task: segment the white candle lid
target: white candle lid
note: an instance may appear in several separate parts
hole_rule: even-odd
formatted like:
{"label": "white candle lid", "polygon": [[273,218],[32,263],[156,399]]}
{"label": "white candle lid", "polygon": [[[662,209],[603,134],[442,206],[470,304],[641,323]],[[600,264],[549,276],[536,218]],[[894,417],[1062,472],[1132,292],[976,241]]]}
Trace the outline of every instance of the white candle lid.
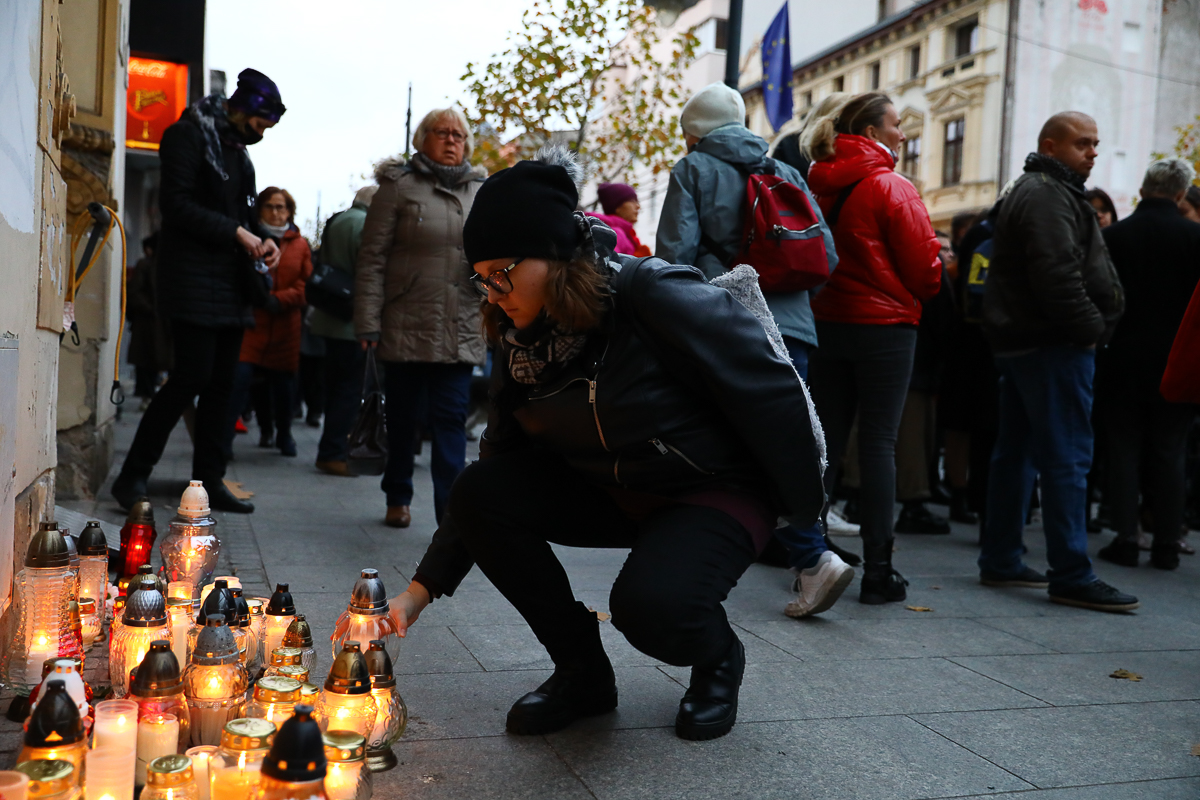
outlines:
{"label": "white candle lid", "polygon": [[179,515],[191,518],[198,518],[210,515],[209,497],[201,481],[192,480],[183,494],[178,509]]}

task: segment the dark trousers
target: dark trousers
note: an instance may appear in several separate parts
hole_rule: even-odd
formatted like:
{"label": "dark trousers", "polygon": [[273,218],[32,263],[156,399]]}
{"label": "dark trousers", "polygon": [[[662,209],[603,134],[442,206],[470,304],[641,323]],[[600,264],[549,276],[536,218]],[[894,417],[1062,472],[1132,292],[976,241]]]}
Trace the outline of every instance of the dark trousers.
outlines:
{"label": "dark trousers", "polygon": [[1120,539],[1136,540],[1139,517],[1139,488],[1151,513],[1156,544],[1172,543],[1179,538],[1183,522],[1185,502],[1185,466],[1187,433],[1195,413],[1195,405],[1169,403],[1163,399],[1156,386],[1141,387],[1125,381],[1111,380],[1108,384],[1104,415],[1108,446],[1108,486],[1105,496],[1109,503],[1112,522]]}
{"label": "dark trousers", "polygon": [[302,398],[308,419],[316,419],[324,413],[324,400],[325,396],[324,381],[324,372],[325,356],[306,355],[302,353],[300,359],[298,376],[299,380],[299,391],[296,393],[294,415],[299,416],[300,409],[299,405]]}
{"label": "dark trousers", "polygon": [[122,474],[140,478],[147,478],[162,454],[168,439],[184,410],[197,398],[193,436],[194,446],[192,479],[218,483],[224,476],[226,464],[224,447],[226,427],[232,425],[229,416],[230,399],[243,333],[243,328],[206,328],[179,321],[172,321],[174,364],[167,381],[154,396],[140,423],[129,453],[122,468]]}
{"label": "dark trousers", "polygon": [[135,365],[135,397],[148,398],[153,396],[157,388],[158,370],[156,366],[150,365]]}
{"label": "dark trousers", "polygon": [[366,356],[359,342],[327,338],[324,360],[324,415],[322,435],[318,447],[317,461],[346,461],[348,457],[348,437],[362,404],[362,394]]}
{"label": "dark trousers", "polygon": [[280,443],[291,437],[293,399],[295,390],[295,373],[263,368],[248,362],[239,362],[236,366],[234,383],[228,414],[228,420],[224,440],[227,454],[231,451],[236,421],[252,394],[256,394],[255,413],[262,433],[268,437],[277,430]]}
{"label": "dark trousers", "polygon": [[[808,529],[800,529],[790,525],[775,530],[775,535],[779,542],[784,545],[788,556],[788,566],[793,569],[803,569],[815,566],[823,553],[828,550],[820,520]],[[783,337],[794,366],[802,379],[807,383],[810,354],[813,348],[803,341],[790,337]]]}
{"label": "dark trousers", "polygon": [[1027,354],[995,357],[999,373],[999,427],[989,477],[988,511],[983,530],[981,555],[977,561],[982,571],[1002,577],[1018,576],[1024,568],[1023,528],[1029,507],[1035,477],[1040,478],[1042,512],[1051,586],[1070,587],[1096,581],[1087,552],[1087,504],[1086,477],[1091,464],[1093,436],[1091,421],[1096,350],[1070,345],[1042,347]]}
{"label": "dark trousers", "polygon": [[413,446],[419,421],[418,414],[422,393],[428,398],[428,424],[432,432],[432,449],[431,470],[434,488],[435,516],[440,521],[455,479],[465,466],[466,437],[465,424],[468,411],[472,365],[456,363],[387,362],[384,371],[385,411],[389,453],[381,487],[387,496],[387,506],[410,506],[413,493]]}
{"label": "dark trousers", "polygon": [[809,367],[810,389],[825,432],[829,467],[825,474],[826,492],[831,495],[837,470],[848,443],[856,412],[859,419],[858,448],[860,475],[861,534],[867,562],[890,559],[896,484],[895,444],[910,381],[917,330],[907,327],[817,322],[817,330],[820,346],[813,354]]}
{"label": "dark trousers", "polygon": [[457,479],[451,497],[447,523],[455,525],[480,569],[527,621],[556,664],[570,663],[595,635],[595,617],[574,597],[568,576],[549,545],[632,549],[612,587],[609,607],[613,623],[634,647],[651,657],[679,667],[718,662],[730,648],[733,634],[722,603],[756,556],[750,535],[735,519],[716,509],[686,505],[667,506],[636,522],[624,514],[605,490],[587,482],[558,456],[534,447],[472,463]]}

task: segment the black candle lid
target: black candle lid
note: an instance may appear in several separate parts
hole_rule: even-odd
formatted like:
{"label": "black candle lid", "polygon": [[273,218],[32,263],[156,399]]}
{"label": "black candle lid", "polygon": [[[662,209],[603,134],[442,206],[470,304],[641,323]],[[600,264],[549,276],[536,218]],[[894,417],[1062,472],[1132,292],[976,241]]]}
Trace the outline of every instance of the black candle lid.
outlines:
{"label": "black candle lid", "polygon": [[337,656],[324,685],[325,690],[344,695],[368,694],[371,689],[371,678],[366,660],[357,641],[345,641],[342,652]]}
{"label": "black candle lid", "polygon": [[210,666],[233,664],[239,662],[239,653],[233,633],[226,624],[224,615],[215,613],[207,617],[204,628],[198,632],[196,645],[191,657],[191,663],[195,665]]}
{"label": "black candle lid", "polygon": [[272,616],[290,616],[295,614],[295,608],[293,599],[289,589],[289,583],[277,583],[276,588],[270,599],[266,608],[265,613]]}
{"label": "black candle lid", "polygon": [[198,625],[203,625],[209,615],[220,614],[230,623],[236,624],[237,614],[236,604],[232,592],[228,589],[227,581],[220,579],[214,582],[213,588],[209,592],[199,610],[196,619]]}
{"label": "black candle lid", "polygon": [[386,651],[384,640],[371,640],[369,649],[364,655],[374,688],[390,688],[396,686],[396,681],[390,656]]}
{"label": "black candle lid", "polygon": [[25,746],[40,748],[58,747],[76,743],[84,739],[85,733],[78,707],[67,691],[65,682],[60,679],[48,680],[43,688],[36,707],[32,711],[24,737]]}
{"label": "black candle lid", "polygon": [[25,566],[32,568],[57,568],[69,566],[70,556],[67,544],[63,535],[55,522],[41,522],[37,533],[31,538],[26,555]]}
{"label": "black candle lid", "polygon": [[136,666],[135,675],[130,687],[130,694],[144,698],[168,696],[180,692],[182,685],[181,668],[169,642],[165,640],[154,640],[140,665]]}
{"label": "black candle lid", "polygon": [[81,556],[108,556],[107,540],[98,521],[93,521],[88,522],[80,534],[78,542],[78,551]]}
{"label": "black candle lid", "polygon": [[155,522],[152,504],[148,497],[143,496],[137,499],[131,508],[126,520],[126,524],[137,524],[154,526]]}
{"label": "black candle lid", "polygon": [[283,723],[273,742],[270,750],[261,767],[262,773],[277,780],[294,783],[316,781],[324,778],[328,770],[322,734],[319,725],[312,717],[313,706],[298,703],[294,708],[294,715]]}
{"label": "black candle lid", "polygon": [[168,618],[165,597],[158,591],[153,576],[142,576],[136,590],[128,596],[122,617],[122,624],[134,627],[156,627],[166,625]]}

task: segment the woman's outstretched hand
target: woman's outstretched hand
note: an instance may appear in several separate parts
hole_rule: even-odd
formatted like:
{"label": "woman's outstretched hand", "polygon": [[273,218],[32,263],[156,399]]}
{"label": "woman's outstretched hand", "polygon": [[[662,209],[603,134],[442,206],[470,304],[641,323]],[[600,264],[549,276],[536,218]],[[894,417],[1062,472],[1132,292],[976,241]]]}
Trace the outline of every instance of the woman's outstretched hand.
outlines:
{"label": "woman's outstretched hand", "polygon": [[396,626],[399,636],[405,637],[409,626],[415,623],[423,610],[432,600],[424,585],[413,581],[404,592],[390,601],[390,615]]}

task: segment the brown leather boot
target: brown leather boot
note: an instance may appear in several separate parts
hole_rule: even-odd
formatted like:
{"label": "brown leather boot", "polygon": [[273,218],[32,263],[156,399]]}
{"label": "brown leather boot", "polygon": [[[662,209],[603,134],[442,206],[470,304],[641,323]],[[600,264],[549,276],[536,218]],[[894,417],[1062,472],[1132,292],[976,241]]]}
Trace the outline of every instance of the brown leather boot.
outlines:
{"label": "brown leather boot", "polygon": [[387,513],[385,519],[385,524],[394,528],[408,528],[411,522],[410,506],[388,506]]}
{"label": "brown leather boot", "polygon": [[327,474],[344,477],[359,477],[350,468],[347,461],[323,461],[319,460],[315,462],[316,468],[322,472]]}

